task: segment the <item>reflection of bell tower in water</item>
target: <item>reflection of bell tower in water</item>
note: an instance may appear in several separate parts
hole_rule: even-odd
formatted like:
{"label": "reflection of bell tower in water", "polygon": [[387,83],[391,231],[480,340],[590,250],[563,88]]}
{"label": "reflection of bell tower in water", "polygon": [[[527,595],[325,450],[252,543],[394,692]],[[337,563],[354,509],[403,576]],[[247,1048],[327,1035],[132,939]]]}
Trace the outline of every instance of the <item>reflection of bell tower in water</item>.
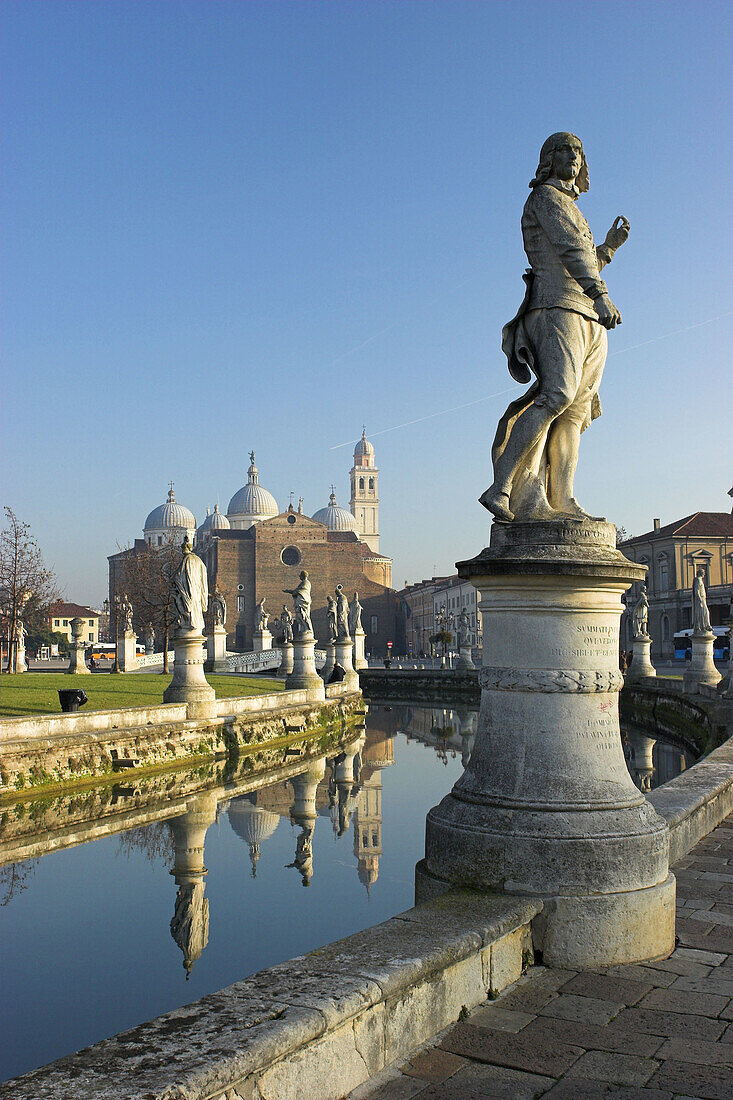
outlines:
{"label": "reflection of bell tower in water", "polygon": [[183,953],[187,981],[193,966],[207,945],[209,936],[209,901],[204,897],[206,869],[204,865],[204,842],[207,829],[216,819],[217,803],[215,794],[211,793],[196,797],[188,803],[186,813],[171,822],[175,850],[174,866],[171,872],[178,887],[174,915],[170,923],[171,935]]}
{"label": "reflection of bell tower in water", "polygon": [[377,739],[368,737],[363,753],[363,764],[360,776],[360,792],[357,807],[354,814],[354,853],[358,861],[358,877],[368,892],[379,876],[379,859],[382,854],[382,788],[381,769],[394,764],[393,738],[377,735]]}

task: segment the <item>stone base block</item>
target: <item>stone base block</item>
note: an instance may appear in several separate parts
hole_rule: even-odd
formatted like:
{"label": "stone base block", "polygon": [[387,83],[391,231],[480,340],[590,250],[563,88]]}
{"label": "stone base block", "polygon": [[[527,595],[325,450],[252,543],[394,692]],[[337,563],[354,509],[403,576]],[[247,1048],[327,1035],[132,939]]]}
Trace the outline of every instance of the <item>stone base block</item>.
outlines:
{"label": "stone base block", "polygon": [[217,709],[215,691],[207,682],[204,675],[204,636],[196,632],[177,633],[174,639],[175,660],[172,681],[164,693],[163,698],[164,703],[186,703],[189,717],[196,718],[208,718],[216,716]]}
{"label": "stone base block", "polygon": [[476,669],[472,659],[472,649],[470,646],[460,647],[459,656],[455,667],[460,670],[471,670]]}
{"label": "stone base block", "polygon": [[335,644],[335,660],[344,668],[345,672],[344,682],[350,690],[359,690],[359,678],[353,666],[352,657],[353,644],[351,638],[347,638],[342,640],[337,640]]}
{"label": "stone base block", "polygon": [[133,631],[127,631],[122,635],[118,636],[116,644],[116,670],[119,672],[127,672],[132,671],[137,668],[137,664],[136,647],[137,637]]}
{"label": "stone base block", "polygon": [[[532,923],[533,948],[542,951],[543,964],[553,967],[580,970],[666,958],[674,950],[676,881],[671,873],[663,883],[643,889],[610,894],[543,897],[543,908]],[[454,885],[431,873],[422,859],[415,868],[415,889],[416,905],[448,893]],[[487,898],[496,899],[497,893],[487,893]]]}
{"label": "stone base block", "polygon": [[651,637],[639,637],[633,639],[632,644],[633,659],[627,671],[625,678],[627,682],[631,683],[644,680],[650,677],[656,677],[657,673],[650,659]]}
{"label": "stone base block", "polygon": [[226,630],[222,627],[214,627],[212,632],[206,636],[206,647],[207,655],[204,668],[208,672],[225,672],[229,671],[226,659]]}
{"label": "stone base block", "polygon": [[87,666],[85,660],[85,645],[75,645],[73,642],[70,648],[70,662],[67,671],[68,674],[91,674],[90,670]]}
{"label": "stone base block", "polygon": [[325,687],[323,679],[317,673],[315,663],[315,637],[311,634],[293,641],[293,671],[286,676],[286,689],[306,690],[308,702],[325,700]]}
{"label": "stone base block", "polygon": [[368,662],[365,657],[365,641],[366,635],[363,630],[357,630],[354,635],[353,644],[353,663],[354,667],[357,671],[368,667]]}
{"label": "stone base block", "polygon": [[253,637],[253,652],[265,652],[272,649],[272,635],[270,631],[265,629],[266,630],[259,630],[254,632]]}
{"label": "stone base block", "polygon": [[715,635],[711,633],[692,636],[692,658],[690,664],[685,670],[683,678],[684,689],[685,693],[694,694],[699,692],[700,685],[716,686],[722,677],[715,666],[713,654]]}

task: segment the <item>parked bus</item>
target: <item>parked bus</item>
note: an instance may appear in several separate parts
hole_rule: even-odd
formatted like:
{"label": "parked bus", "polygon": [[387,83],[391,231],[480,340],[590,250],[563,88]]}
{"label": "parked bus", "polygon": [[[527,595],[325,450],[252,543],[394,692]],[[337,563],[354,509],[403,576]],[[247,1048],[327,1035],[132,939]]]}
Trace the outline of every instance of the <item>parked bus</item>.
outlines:
{"label": "parked bus", "polygon": [[[715,660],[725,661],[730,659],[730,634],[728,627],[717,626],[712,628],[715,638],[713,646],[713,654]],[[692,654],[692,641],[693,629],[689,628],[673,634],[675,659],[691,660]]]}
{"label": "parked bus", "polygon": [[[98,643],[89,646],[85,652],[86,659],[92,658],[96,661],[103,660],[114,660],[116,653],[116,647],[115,643]],[[139,656],[145,654],[145,646],[141,643],[136,643],[136,654]]]}

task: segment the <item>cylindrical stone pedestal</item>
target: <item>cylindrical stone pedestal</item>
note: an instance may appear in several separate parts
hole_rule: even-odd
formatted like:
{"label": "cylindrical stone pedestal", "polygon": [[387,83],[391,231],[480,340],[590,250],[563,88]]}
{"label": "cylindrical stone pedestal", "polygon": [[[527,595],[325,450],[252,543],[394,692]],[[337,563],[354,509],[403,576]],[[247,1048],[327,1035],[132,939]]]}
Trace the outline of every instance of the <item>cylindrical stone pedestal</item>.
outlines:
{"label": "cylindrical stone pedestal", "polygon": [[86,646],[82,639],[82,635],[84,628],[84,620],[78,616],[71,620],[71,627],[73,640],[70,645],[70,662],[67,671],[68,674],[91,674],[85,662],[85,650]]}
{"label": "cylindrical stone pedestal", "polygon": [[214,689],[206,681],[204,673],[204,636],[199,632],[178,630],[174,637],[174,651],[175,655],[172,681],[165,691],[163,697],[165,703],[187,703],[189,717],[209,718],[216,716],[216,698]]}
{"label": "cylindrical stone pedestal", "polygon": [[350,690],[359,690],[359,679],[358,674],[354,669],[352,661],[353,643],[350,636],[336,640],[335,647],[335,660],[344,668],[345,672],[344,682]]}
{"label": "cylindrical stone pedestal", "polygon": [[315,639],[312,633],[294,639],[293,646],[293,670],[286,678],[286,689],[306,689],[308,701],[317,701],[325,699],[325,687],[324,682],[316,671],[314,651],[315,647]]}
{"label": "cylindrical stone pedestal", "polygon": [[650,660],[651,637],[642,635],[632,638],[632,649],[633,657],[631,663],[626,672],[626,680],[631,683],[638,682],[650,677],[656,677],[657,673]]}
{"label": "cylindrical stone pedestal", "polygon": [[253,637],[253,652],[264,652],[272,649],[272,634],[268,629],[254,631]]}
{"label": "cylindrical stone pedestal", "polygon": [[543,898],[545,907],[532,926],[536,945],[550,966],[585,969],[667,956],[674,948],[675,882],[668,869],[668,827],[636,788],[625,765],[618,720],[618,692],[623,681],[617,666],[621,597],[633,581],[644,579],[645,567],[629,562],[615,547],[615,527],[601,520],[570,520],[492,525],[491,546],[471,561],[459,563],[459,575],[469,579],[480,592],[484,626],[479,728],[468,766],[452,790],[426,817],[426,856],[415,871],[418,901],[454,884]]}
{"label": "cylindrical stone pedestal", "polygon": [[683,679],[685,693],[697,693],[701,684],[715,686],[722,678],[714,663],[713,653],[715,636],[712,631],[701,634],[692,634],[692,657],[689,666],[685,668]]}
{"label": "cylindrical stone pedestal", "polygon": [[329,682],[330,677],[333,671],[336,659],[335,654],[335,642],[329,641],[326,646],[326,658],[325,662],[319,671],[319,674],[323,680],[324,684]]}
{"label": "cylindrical stone pedestal", "polygon": [[472,647],[469,645],[459,647],[459,656],[455,667],[459,670],[471,670],[475,669],[472,657]]}
{"label": "cylindrical stone pedestal", "polygon": [[357,671],[368,667],[368,663],[365,657],[365,642],[366,634],[363,628],[355,631],[353,639],[353,663],[354,667]]}
{"label": "cylindrical stone pedestal", "polygon": [[207,657],[205,665],[205,671],[216,672],[225,672],[229,671],[226,660],[226,629],[222,626],[215,626],[212,630],[206,637],[206,643]]}
{"label": "cylindrical stone pedestal", "polygon": [[293,672],[294,663],[293,656],[293,644],[289,642],[282,642],[279,647],[281,652],[281,663],[277,672],[278,677],[285,678]]}

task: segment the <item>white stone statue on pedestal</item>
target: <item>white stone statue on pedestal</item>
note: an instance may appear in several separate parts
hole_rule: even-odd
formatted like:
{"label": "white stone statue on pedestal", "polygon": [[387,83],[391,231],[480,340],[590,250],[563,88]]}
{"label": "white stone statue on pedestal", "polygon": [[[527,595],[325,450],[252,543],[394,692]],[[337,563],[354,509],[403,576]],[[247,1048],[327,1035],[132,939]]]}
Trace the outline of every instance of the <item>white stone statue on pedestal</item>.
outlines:
{"label": "white stone statue on pedestal", "polygon": [[264,611],[265,597],[263,597],[256,603],[255,618],[255,631],[265,631],[268,627],[269,617],[268,613]]}
{"label": "white stone statue on pedestal", "polygon": [[301,570],[300,575],[300,581],[294,590],[283,590],[293,597],[295,608],[295,614],[293,626],[293,636],[301,637],[307,634],[314,634],[311,619],[311,583],[306,570]]}
{"label": "white stone statue on pedestal", "polygon": [[164,693],[164,702],[186,702],[190,717],[213,717],[216,712],[215,692],[205,679],[204,672],[203,634],[209,599],[207,570],[203,561],[194,553],[187,534],[182,545],[182,560],[170,579],[171,591],[178,627],[174,635],[175,662],[172,681]]}
{"label": "white stone statue on pedestal", "polygon": [[648,632],[648,625],[649,603],[647,595],[646,587],[642,586],[639,598],[632,612],[632,629],[633,639],[649,637]]}
{"label": "white stone statue on pedestal", "polygon": [[693,580],[692,593],[693,634],[708,634],[712,632],[710,617],[707,601],[703,574],[699,571]]}
{"label": "white stone statue on pedestal", "polygon": [[338,635],[337,618],[336,599],[332,596],[327,594],[327,617],[328,639],[329,643],[335,642]]}
{"label": "white stone statue on pedestal", "polygon": [[629,235],[629,223],[623,215],[616,218],[601,246],[595,247],[589,226],[576,204],[579,195],[589,189],[589,174],[581,141],[569,132],[554,133],[542,146],[539,163],[523,213],[521,224],[525,251],[531,266],[525,274],[526,293],[518,313],[502,330],[502,345],[512,377],[522,385],[535,380],[525,394],[511,403],[500,421],[492,449],[494,480],[479,501],[501,521],[588,516],[572,495],[580,435],[601,413],[598,392],[607,352],[606,332],[621,323],[621,315],[610,298],[600,273]]}
{"label": "white stone statue on pedestal", "polygon": [[287,644],[293,642],[293,631],[292,626],[293,622],[293,618],[288,608],[283,606],[279,621],[281,626],[282,634],[281,642]]}
{"label": "white stone statue on pedestal", "polygon": [[215,627],[221,627],[225,626],[226,620],[226,602],[223,596],[217,586],[211,598],[211,606],[213,625]]}
{"label": "white stone statue on pedestal", "polygon": [[355,590],[349,612],[349,632],[353,638],[358,631],[363,631],[361,616],[363,608],[359,601],[358,592]]}
{"label": "white stone statue on pedestal", "polygon": [[337,584],[336,589],[336,616],[337,638],[343,640],[350,638],[349,629],[349,608],[348,599],[341,584]]}
{"label": "white stone statue on pedestal", "polygon": [[146,654],[153,654],[155,645],[155,631],[152,623],[148,623],[145,636],[145,648]]}
{"label": "white stone statue on pedestal", "polygon": [[14,671],[17,673],[23,673],[28,671],[28,667],[26,658],[25,643],[26,632],[22,618],[18,616],[15,621],[12,634],[12,638],[14,649],[13,659],[14,663]]}

